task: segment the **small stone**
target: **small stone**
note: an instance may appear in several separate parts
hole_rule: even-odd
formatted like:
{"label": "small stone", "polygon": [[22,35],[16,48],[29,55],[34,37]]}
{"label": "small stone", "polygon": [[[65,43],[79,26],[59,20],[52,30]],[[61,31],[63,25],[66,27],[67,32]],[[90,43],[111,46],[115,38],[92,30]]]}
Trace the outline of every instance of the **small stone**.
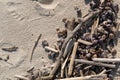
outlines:
{"label": "small stone", "polygon": [[44,49],[45,46],[49,46],[49,42],[48,44],[47,40],[43,40],[42,42],[42,46]]}
{"label": "small stone", "polygon": [[116,49],[112,49],[111,53],[113,57],[114,56],[117,54],[117,50]]}
{"label": "small stone", "polygon": [[91,59],[92,56],[91,53],[87,53],[86,56],[87,59]]}
{"label": "small stone", "polygon": [[115,37],[113,33],[110,33],[109,36],[110,39],[114,39],[114,37]]}

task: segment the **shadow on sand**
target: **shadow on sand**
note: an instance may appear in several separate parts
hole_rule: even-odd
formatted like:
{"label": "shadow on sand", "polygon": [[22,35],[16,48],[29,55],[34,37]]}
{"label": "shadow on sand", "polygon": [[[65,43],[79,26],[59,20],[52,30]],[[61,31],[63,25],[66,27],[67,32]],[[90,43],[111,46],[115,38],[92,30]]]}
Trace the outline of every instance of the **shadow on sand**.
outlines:
{"label": "shadow on sand", "polygon": [[89,4],[92,0],[84,0],[85,2],[85,4]]}

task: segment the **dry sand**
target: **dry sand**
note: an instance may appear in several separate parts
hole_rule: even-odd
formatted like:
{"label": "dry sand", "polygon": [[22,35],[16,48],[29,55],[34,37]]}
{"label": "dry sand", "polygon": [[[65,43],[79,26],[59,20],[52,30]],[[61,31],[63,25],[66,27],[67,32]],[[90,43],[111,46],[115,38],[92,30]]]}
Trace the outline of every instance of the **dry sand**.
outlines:
{"label": "dry sand", "polygon": [[[53,47],[53,43],[56,42],[57,37],[56,34],[55,28],[58,27],[63,27],[64,25],[61,21],[63,17],[72,18],[72,17],[76,17],[76,13],[74,10],[74,5],[80,5],[80,7],[82,10],[83,15],[85,15],[88,11],[89,8],[88,3],[91,0],[56,0],[55,4],[54,2],[53,4],[50,2],[46,4],[46,3],[47,2],[42,2],[42,6],[41,8],[40,4],[34,1],[28,0],[0,0],[0,52],[0,56],[5,57],[3,56],[9,55],[10,57],[11,58],[7,61],[10,63],[3,62],[5,61],[0,61],[0,80],[7,80],[11,79],[12,80],[16,80],[16,78],[14,78],[14,75],[23,73],[29,68],[32,66],[36,66],[35,67],[40,69],[44,69],[47,67],[48,67],[53,64],[52,61],[49,60],[47,56],[48,55],[41,46],[41,41],[45,39],[49,42],[51,47]],[[36,49],[34,53],[32,62],[31,63],[29,62],[30,56],[30,54],[34,45],[35,41],[39,35],[41,32],[42,34],[42,36]],[[3,47],[8,46],[12,46],[14,45],[18,47],[18,50],[15,52],[6,52],[2,50],[1,49]],[[117,46],[118,52],[118,56],[120,56],[120,45],[118,42],[118,48]],[[120,4],[120,0],[114,0],[119,4]],[[55,8],[53,12],[52,8]],[[49,7],[49,5],[51,9],[48,9]],[[120,18],[120,12],[118,15],[119,15]],[[50,15],[48,15],[49,13],[50,11]],[[45,5],[46,5],[48,6],[46,7]],[[45,8],[47,8],[47,9],[43,9]],[[40,1],[42,0],[37,0]],[[46,0],[49,1],[51,0]],[[57,6],[56,4],[57,1]]]}

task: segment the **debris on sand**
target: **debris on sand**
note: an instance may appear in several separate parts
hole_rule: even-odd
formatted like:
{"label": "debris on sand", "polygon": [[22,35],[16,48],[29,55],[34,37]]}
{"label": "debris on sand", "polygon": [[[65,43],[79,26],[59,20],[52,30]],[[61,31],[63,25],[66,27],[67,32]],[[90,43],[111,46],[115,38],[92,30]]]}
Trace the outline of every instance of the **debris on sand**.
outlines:
{"label": "debris on sand", "polygon": [[[118,58],[116,58],[117,50],[115,49],[116,43],[118,36],[118,32],[119,24],[117,21],[117,14],[119,10],[118,5],[116,4],[114,4],[113,0],[92,0],[90,3],[90,10],[88,14],[82,17],[81,16],[81,11],[79,8],[75,7],[75,9],[77,12],[78,21],[74,18],[71,20],[67,20],[69,19],[65,18],[62,20],[65,24],[65,25],[64,29],[56,28],[58,29],[56,29],[59,40],[54,44],[55,48],[51,48],[46,40],[45,39],[42,43],[43,48],[48,52],[50,53],[51,59],[54,59],[55,57],[55,64],[51,70],[50,72],[45,71],[43,75],[40,75],[40,73],[35,77],[34,73],[32,76],[34,78],[30,78],[23,76],[21,76],[17,75],[16,77],[20,79],[27,80],[112,80],[114,79],[113,73],[114,70],[117,69],[117,65],[120,63],[120,59]],[[68,34],[67,30],[71,30],[72,31]],[[57,54],[58,56],[55,55]]]}
{"label": "debris on sand", "polygon": [[[101,0],[98,2],[97,2],[94,0],[90,2],[90,9],[91,9],[88,14],[82,17],[81,18],[81,13],[79,8],[75,7],[76,12],[77,10],[78,21],[77,21],[74,19],[70,21],[65,18],[62,20],[65,24],[65,27],[66,31],[63,35],[63,33],[58,27],[57,29],[57,33],[58,37],[63,39],[62,46],[61,45],[59,49],[55,48],[57,53],[58,51],[59,53],[59,57],[58,55],[56,62],[55,60],[55,65],[48,76],[42,76],[42,80],[54,80],[52,79],[59,80],[97,80],[102,80],[109,79],[111,80],[115,77],[110,77],[110,75],[112,75],[113,70],[117,68],[116,65],[117,64],[120,62],[120,59],[119,59],[115,57],[117,53],[116,49],[115,48],[116,44],[116,39],[118,38],[117,34],[119,26],[118,27],[119,23],[117,23],[117,14],[119,10],[118,6],[111,0]],[[67,30],[69,30],[70,27],[72,27],[72,31],[70,34],[66,34]],[[72,44],[68,46],[68,45],[71,40],[74,40],[73,44]],[[70,50],[68,47],[70,47],[71,46]],[[57,45],[58,47],[60,46],[58,45]]]}

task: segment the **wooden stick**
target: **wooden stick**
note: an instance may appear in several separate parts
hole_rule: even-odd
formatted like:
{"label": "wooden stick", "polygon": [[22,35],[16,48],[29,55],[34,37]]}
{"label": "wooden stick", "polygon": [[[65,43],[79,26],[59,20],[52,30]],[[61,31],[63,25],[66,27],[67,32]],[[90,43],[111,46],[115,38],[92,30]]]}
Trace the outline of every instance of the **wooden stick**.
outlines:
{"label": "wooden stick", "polygon": [[92,26],[91,35],[91,39],[93,34],[94,34],[95,30],[98,26],[99,20],[99,19],[98,17],[97,20],[95,20]]}
{"label": "wooden stick", "polygon": [[103,71],[98,74],[100,75],[105,74],[107,71],[105,68]]}
{"label": "wooden stick", "polygon": [[71,32],[65,40],[62,46],[60,54],[57,61],[56,60],[56,64],[59,64],[55,66],[50,73],[50,75],[54,75],[59,67],[60,66],[59,62],[60,64],[60,59],[64,54],[63,55],[64,51],[64,50],[69,40],[73,38],[73,36],[77,33],[75,32],[79,31],[80,27],[83,26],[84,23],[91,18],[97,15],[100,11],[101,10],[96,10],[98,11],[92,12],[87,16],[82,19],[80,24]]}
{"label": "wooden stick", "polygon": [[35,44],[32,50],[32,52],[30,56],[30,63],[32,61],[32,57],[35,50],[40,39],[42,35],[41,33],[37,39],[37,41],[35,41]]}
{"label": "wooden stick", "polygon": [[64,75],[64,70],[67,62],[71,53],[70,51],[68,55],[67,56],[67,57],[61,67],[61,77],[65,76]]}
{"label": "wooden stick", "polygon": [[117,23],[117,27],[116,30],[117,28],[116,34],[117,39],[119,36],[119,32],[120,22]]}
{"label": "wooden stick", "polygon": [[98,75],[100,74],[96,75],[93,75],[81,77],[74,77],[61,79],[54,79],[57,80],[103,80],[108,77],[107,76],[106,74]]}
{"label": "wooden stick", "polygon": [[27,71],[28,72],[30,72],[34,70],[34,66],[30,67]]}
{"label": "wooden stick", "polygon": [[93,61],[102,62],[111,62],[120,63],[120,58],[116,58],[112,59],[108,58],[92,58]]}
{"label": "wooden stick", "polygon": [[60,54],[60,50],[58,45],[56,44],[54,44],[56,49],[57,49]]}
{"label": "wooden stick", "polygon": [[95,30],[96,21],[98,20],[95,20],[92,26],[91,33],[91,39],[93,34]]}
{"label": "wooden stick", "polygon": [[43,76],[45,77],[41,77],[40,80],[50,80],[54,77],[52,76]]}
{"label": "wooden stick", "polygon": [[70,39],[67,44],[64,51],[63,57],[65,58],[68,52],[69,54],[70,51],[70,49],[71,51],[74,45],[75,40],[71,39]]}
{"label": "wooden stick", "polygon": [[69,57],[68,55],[64,62],[62,66],[62,69],[64,69]]}
{"label": "wooden stick", "polygon": [[71,56],[70,63],[68,71],[68,76],[71,76],[73,71],[74,64],[74,60],[76,55],[78,44],[78,42],[76,42],[75,41],[74,46]]}
{"label": "wooden stick", "polygon": [[112,64],[100,63],[92,61],[89,61],[81,59],[75,59],[75,61],[80,63],[93,65],[106,67],[111,68],[115,68],[116,66]]}
{"label": "wooden stick", "polygon": [[59,67],[60,65],[61,60],[59,59],[58,59],[55,64],[55,68],[54,66],[52,70],[49,75],[50,76],[52,76],[51,79],[55,76],[54,75]]}
{"label": "wooden stick", "polygon": [[65,77],[64,76],[64,69],[61,68],[61,78]]}
{"label": "wooden stick", "polygon": [[30,79],[20,75],[15,75],[15,77],[23,80],[30,80]]}
{"label": "wooden stick", "polygon": [[[61,53],[61,52],[60,50],[60,55],[58,56],[58,60],[56,61],[55,66],[52,71],[51,70],[50,76],[54,76],[54,75],[59,67],[60,66],[61,58],[63,53]],[[74,43],[73,42],[71,38],[70,42],[69,40],[67,45],[69,46],[66,46],[66,51],[65,49],[66,54],[63,55],[65,55],[67,55],[68,51],[69,49],[70,51],[70,44]]]}
{"label": "wooden stick", "polygon": [[80,70],[80,76],[84,76],[83,71],[84,70]]}
{"label": "wooden stick", "polygon": [[92,43],[81,39],[78,39],[78,42],[86,45],[92,45]]}
{"label": "wooden stick", "polygon": [[45,49],[53,52],[58,53],[59,51],[53,48],[46,46],[45,45]]}

